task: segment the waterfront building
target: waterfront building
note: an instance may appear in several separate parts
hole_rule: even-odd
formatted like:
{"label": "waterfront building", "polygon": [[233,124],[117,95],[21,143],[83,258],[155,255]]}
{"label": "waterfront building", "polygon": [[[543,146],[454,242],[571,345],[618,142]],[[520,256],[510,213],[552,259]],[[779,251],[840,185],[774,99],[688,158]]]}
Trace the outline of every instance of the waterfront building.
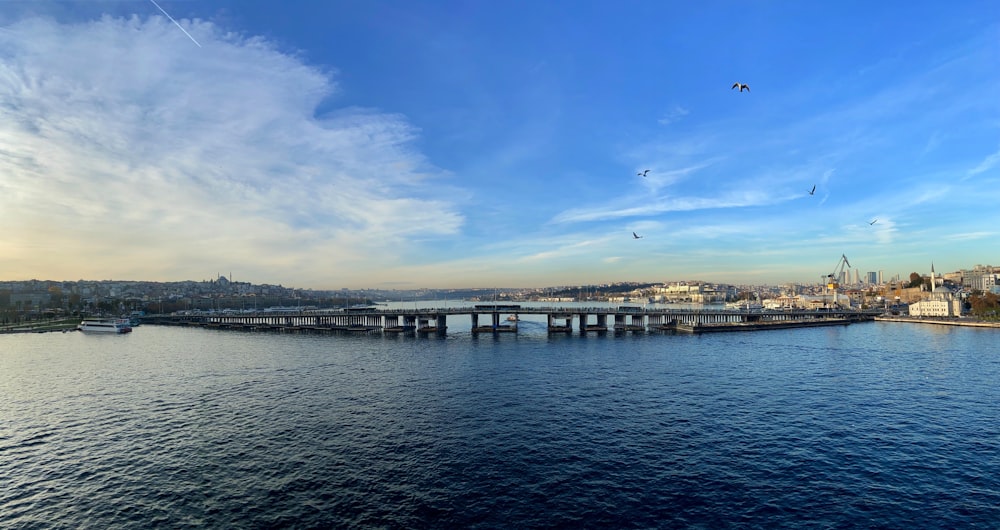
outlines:
{"label": "waterfront building", "polygon": [[713,286],[703,283],[678,283],[658,287],[654,290],[666,300],[681,302],[705,303],[720,302],[725,301],[726,297],[725,293],[718,290]]}
{"label": "waterfront building", "polygon": [[947,317],[957,317],[961,316],[961,301],[954,296],[947,288],[937,289],[937,280],[932,263],[930,278],[930,292],[928,297],[910,304],[908,309],[910,316]]}
{"label": "waterfront building", "polygon": [[952,297],[947,298],[942,298],[922,300],[909,305],[909,315],[914,316],[943,317],[957,317],[961,315],[961,301]]}
{"label": "waterfront building", "polygon": [[782,295],[768,298],[763,300],[762,304],[765,309],[774,310],[797,309],[807,309],[814,310],[829,307],[832,305],[837,305],[843,308],[848,308],[852,307],[852,302],[849,296],[843,293],[836,293],[836,304],[833,304],[834,295]]}
{"label": "waterfront building", "polygon": [[799,307],[799,303],[800,297],[796,296],[783,295],[775,297],[769,298],[762,301],[762,304],[765,309],[773,310],[786,309],[791,309]]}

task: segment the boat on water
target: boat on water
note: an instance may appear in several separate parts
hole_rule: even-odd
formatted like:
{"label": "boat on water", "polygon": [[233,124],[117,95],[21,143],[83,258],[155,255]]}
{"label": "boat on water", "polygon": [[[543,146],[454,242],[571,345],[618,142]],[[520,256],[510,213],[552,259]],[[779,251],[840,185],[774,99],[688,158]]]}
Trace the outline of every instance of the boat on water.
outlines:
{"label": "boat on water", "polygon": [[518,316],[519,315],[514,314],[507,316],[506,320],[512,322],[516,322],[520,320]]}
{"label": "boat on water", "polygon": [[82,321],[77,329],[84,332],[109,333],[127,333],[132,331],[132,327],[128,318],[87,318]]}

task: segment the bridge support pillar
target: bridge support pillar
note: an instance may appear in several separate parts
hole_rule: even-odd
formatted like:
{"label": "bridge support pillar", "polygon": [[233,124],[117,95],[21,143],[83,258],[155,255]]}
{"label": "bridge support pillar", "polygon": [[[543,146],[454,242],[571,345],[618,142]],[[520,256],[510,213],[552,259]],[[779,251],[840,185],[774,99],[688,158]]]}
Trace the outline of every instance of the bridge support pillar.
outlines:
{"label": "bridge support pillar", "polygon": [[[572,322],[573,318],[572,314],[547,314],[547,329],[549,333],[558,332],[572,333]],[[557,323],[561,320],[561,324]]]}

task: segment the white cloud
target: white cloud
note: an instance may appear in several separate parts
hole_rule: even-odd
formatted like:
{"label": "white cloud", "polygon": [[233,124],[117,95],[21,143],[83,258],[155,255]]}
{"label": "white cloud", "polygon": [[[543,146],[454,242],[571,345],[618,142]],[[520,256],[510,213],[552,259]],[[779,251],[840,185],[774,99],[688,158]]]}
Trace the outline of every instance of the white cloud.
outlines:
{"label": "white cloud", "polygon": [[676,105],[666,111],[658,121],[659,124],[664,125],[668,125],[677,121],[688,115],[691,111],[678,105]]}
{"label": "white cloud", "polygon": [[40,17],[16,22],[0,32],[0,191],[0,221],[9,235],[0,245],[0,277],[121,278],[131,273],[146,280],[161,273],[165,279],[199,278],[253,262],[258,269],[241,274],[272,282],[285,270],[299,278],[296,284],[335,284],[338,264],[392,263],[411,237],[439,237],[457,232],[464,219],[444,197],[442,181],[434,181],[435,193],[425,190],[426,181],[444,176],[410,145],[419,132],[402,116],[351,107],[316,117],[317,107],[338,92],[331,75],[276,50],[264,40],[222,34],[207,21],[185,25],[203,47],[199,49],[166,18],[105,18],[87,23],[61,24]]}
{"label": "white cloud", "polygon": [[829,242],[861,242],[876,243],[880,245],[887,245],[893,243],[896,235],[899,230],[897,223],[886,214],[878,214],[865,221],[852,223],[842,227],[840,233],[835,235]]}
{"label": "white cloud", "polygon": [[599,206],[572,209],[559,213],[552,221],[556,223],[586,222],[655,215],[671,212],[678,212],[713,209],[741,208],[751,206],[760,206],[774,204],[795,198],[795,195],[776,195],[765,191],[751,190],[734,190],[715,197],[645,197],[633,196],[612,200],[610,204]]}
{"label": "white cloud", "polygon": [[978,240],[982,239],[993,238],[997,236],[997,232],[983,231],[977,232],[970,232],[951,234],[944,236],[945,239],[959,241]]}
{"label": "white cloud", "polygon": [[984,158],[976,167],[969,170],[967,174],[963,180],[987,172],[1000,165],[1000,150],[999,150]]}
{"label": "white cloud", "polygon": [[556,242],[549,248],[543,251],[521,257],[518,261],[523,262],[533,262],[567,258],[568,257],[581,255],[588,250],[607,241],[607,237],[600,239],[585,239],[577,241],[561,242]]}
{"label": "white cloud", "polygon": [[646,176],[642,177],[642,183],[651,190],[655,191],[682,181],[701,170],[712,165],[716,160],[710,160],[689,165],[675,169],[663,170],[656,169],[660,164],[655,165]]}

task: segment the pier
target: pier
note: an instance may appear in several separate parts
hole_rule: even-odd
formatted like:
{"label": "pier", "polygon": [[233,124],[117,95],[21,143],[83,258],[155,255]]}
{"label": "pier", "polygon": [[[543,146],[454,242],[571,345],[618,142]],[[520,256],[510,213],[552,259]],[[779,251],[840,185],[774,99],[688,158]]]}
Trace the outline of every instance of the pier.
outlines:
{"label": "pier", "polygon": [[873,320],[883,312],[879,310],[804,310],[784,311],[689,309],[649,309],[631,306],[578,308],[558,307],[524,307],[513,304],[489,304],[464,307],[409,309],[382,309],[376,308],[300,311],[264,311],[229,313],[208,312],[145,316],[143,323],[251,331],[280,331],[418,334],[447,334],[449,316],[469,316],[472,334],[491,333],[517,333],[523,315],[541,315],[545,317],[548,333],[572,333],[574,329],[583,334],[658,332],[702,333],[732,331],[753,331],[799,327],[842,325]]}

